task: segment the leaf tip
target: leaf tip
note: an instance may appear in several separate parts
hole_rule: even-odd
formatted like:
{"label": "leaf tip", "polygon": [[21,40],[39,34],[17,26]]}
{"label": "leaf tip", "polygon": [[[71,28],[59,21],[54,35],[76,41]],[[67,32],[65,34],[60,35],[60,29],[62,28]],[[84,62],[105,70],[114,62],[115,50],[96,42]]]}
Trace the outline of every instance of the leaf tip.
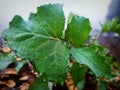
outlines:
{"label": "leaf tip", "polygon": [[22,22],[23,20],[21,16],[17,15],[15,15],[10,23],[9,22],[10,27],[15,26]]}

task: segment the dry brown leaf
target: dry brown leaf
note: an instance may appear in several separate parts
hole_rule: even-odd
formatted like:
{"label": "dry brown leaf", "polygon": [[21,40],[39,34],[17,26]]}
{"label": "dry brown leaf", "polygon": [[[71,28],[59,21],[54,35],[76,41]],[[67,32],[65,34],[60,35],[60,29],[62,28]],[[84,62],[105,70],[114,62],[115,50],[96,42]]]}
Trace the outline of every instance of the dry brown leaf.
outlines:
{"label": "dry brown leaf", "polygon": [[16,84],[13,80],[9,80],[5,82],[5,85],[11,88],[15,86]]}
{"label": "dry brown leaf", "polygon": [[29,86],[29,83],[23,83],[19,88],[19,90],[28,90]]}
{"label": "dry brown leaf", "polygon": [[23,80],[28,80],[29,77],[26,75],[21,77],[18,79],[22,81]]}
{"label": "dry brown leaf", "polygon": [[16,70],[13,68],[8,68],[0,72],[0,75],[8,74],[17,75],[18,74]]}
{"label": "dry brown leaf", "polygon": [[3,47],[2,50],[2,52],[6,53],[11,52],[11,49],[8,47]]}

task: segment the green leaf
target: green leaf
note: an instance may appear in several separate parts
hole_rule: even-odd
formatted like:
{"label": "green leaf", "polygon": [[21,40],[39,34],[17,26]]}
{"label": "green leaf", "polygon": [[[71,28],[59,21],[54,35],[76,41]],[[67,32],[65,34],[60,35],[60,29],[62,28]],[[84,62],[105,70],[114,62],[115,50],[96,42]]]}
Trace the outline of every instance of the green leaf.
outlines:
{"label": "green leaf", "polygon": [[100,80],[98,82],[98,90],[107,90],[107,84],[108,86],[107,82]]}
{"label": "green leaf", "polygon": [[64,28],[65,20],[63,9],[62,5],[58,4],[52,4],[54,5],[50,4],[48,5],[44,5],[37,8],[37,15],[44,19],[48,24],[53,31],[55,35],[55,37],[57,37],[61,38],[61,37],[63,33]]}
{"label": "green leaf", "polygon": [[[10,24],[10,28],[7,29],[3,31],[4,38],[7,40],[7,44],[16,52],[18,56],[29,60],[36,64],[35,67],[36,68],[38,72],[43,73],[46,75],[48,80],[62,84],[66,78],[67,73],[68,69],[69,54],[67,49],[66,46],[65,42],[62,41],[58,38],[61,34],[63,29],[63,25],[61,24],[64,24],[62,9],[61,5],[56,4],[54,5],[50,5],[52,4],[48,5],[42,6],[38,8],[38,13],[36,14],[40,15],[41,14],[43,16],[35,16],[35,14],[31,14],[29,20],[30,21],[25,21],[19,16],[15,16],[11,22]],[[52,17],[48,16],[50,15],[54,15]],[[57,34],[58,37],[56,37]],[[55,18],[57,17],[58,19]],[[52,21],[51,23],[49,22]],[[54,21],[54,25],[53,23]]]}
{"label": "green leaf", "polygon": [[65,33],[65,39],[69,42],[73,44],[73,46],[78,47],[84,45],[85,45],[88,40],[90,31],[91,31],[91,28],[90,23],[88,19],[84,17],[80,17],[76,15],[73,16],[73,14],[71,19],[70,17],[70,20],[68,24],[67,29]]}
{"label": "green leaf", "polygon": [[85,85],[85,80],[84,79],[80,81],[77,85],[78,90],[83,90],[83,89]]}
{"label": "green leaf", "polygon": [[46,81],[44,77],[40,77],[36,78],[34,82],[30,85],[29,90],[49,90],[48,85],[48,81]]}
{"label": "green leaf", "polygon": [[7,66],[15,60],[15,55],[12,53],[0,53],[0,70],[4,70]]}
{"label": "green leaf", "polygon": [[38,15],[36,13],[30,13],[29,20],[34,18]]}
{"label": "green leaf", "polygon": [[73,47],[70,51],[73,56],[77,62],[81,63],[79,64],[84,64],[88,66],[97,76],[102,77],[111,78],[111,72],[110,65],[106,62],[105,57],[106,56],[102,56],[103,54],[102,55],[99,49],[102,49],[97,46],[87,46],[89,47],[74,48]]}
{"label": "green leaf", "polygon": [[102,32],[104,32],[102,33],[112,31],[118,33],[120,36],[120,28],[119,19],[117,18],[113,18],[112,21],[108,20],[105,24],[101,24],[102,28]]}
{"label": "green leaf", "polygon": [[24,22],[21,21],[23,21],[22,17],[18,16],[20,15],[15,15],[13,19],[9,24],[10,24],[10,29],[12,27],[16,27],[20,25],[20,24]]}
{"label": "green leaf", "polygon": [[53,81],[60,84],[63,84],[65,79],[66,79],[68,70],[68,65],[69,55],[66,49],[66,46],[61,41],[57,42],[53,41],[51,41],[47,43],[39,49],[39,52],[37,57],[39,57],[38,60],[35,61],[35,63],[36,67],[41,74],[44,73],[42,74],[46,73],[45,74],[48,79],[48,80]]}
{"label": "green leaf", "polygon": [[71,75],[75,86],[77,86],[79,82],[81,82],[84,78],[85,74],[87,70],[87,67],[84,65],[80,65],[79,63],[75,63],[75,65],[74,63],[71,69]]}

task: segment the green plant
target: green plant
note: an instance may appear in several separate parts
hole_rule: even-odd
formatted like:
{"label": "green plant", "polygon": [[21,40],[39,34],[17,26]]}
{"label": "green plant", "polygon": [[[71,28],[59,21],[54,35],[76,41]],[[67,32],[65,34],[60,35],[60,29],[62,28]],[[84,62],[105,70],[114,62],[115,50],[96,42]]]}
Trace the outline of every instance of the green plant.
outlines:
{"label": "green plant", "polygon": [[[10,23],[10,27],[7,29],[3,31],[3,36],[6,40],[6,44],[15,51],[18,57],[20,57],[25,60],[29,60],[33,65],[38,74],[38,78],[35,81],[30,87],[30,90],[48,90],[48,82],[51,82],[63,85],[67,77],[67,74],[69,70],[72,76],[75,85],[79,87],[80,86],[84,87],[84,80],[86,72],[90,69],[97,76],[95,77],[99,79],[103,77],[110,79],[112,76],[109,61],[110,58],[106,56],[106,54],[107,50],[99,45],[99,44],[92,43],[92,45],[87,45],[90,36],[89,34],[92,28],[91,27],[89,20],[88,18],[77,16],[79,15],[70,14],[68,19],[67,26],[66,30],[64,30],[65,26],[65,18],[64,13],[62,7],[62,5],[56,4],[51,4],[47,5],[44,5],[37,8],[37,13],[31,13],[29,18],[28,21],[23,20],[20,16],[16,15]],[[71,66],[69,61],[73,61],[73,65]]]}
{"label": "green plant", "polygon": [[119,19],[117,18],[113,18],[112,20],[108,20],[103,24],[101,24],[102,28],[102,31],[103,33],[111,31],[117,33],[119,36],[120,34],[120,28]]}

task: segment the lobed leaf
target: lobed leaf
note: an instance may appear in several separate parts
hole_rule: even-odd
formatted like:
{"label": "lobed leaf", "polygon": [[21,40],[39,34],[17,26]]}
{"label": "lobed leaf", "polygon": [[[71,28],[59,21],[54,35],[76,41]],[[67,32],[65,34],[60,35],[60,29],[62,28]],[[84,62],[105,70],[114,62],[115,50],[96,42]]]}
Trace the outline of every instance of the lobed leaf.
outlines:
{"label": "lobed leaf", "polygon": [[[56,42],[57,41],[48,41],[48,43],[44,43],[44,46],[41,47],[38,52],[40,52],[37,54],[38,60],[35,61],[35,64],[37,68],[37,71],[41,73],[39,74],[45,74],[48,80],[53,81],[60,84],[64,84],[64,80],[66,79],[68,70],[68,66],[69,62],[68,63],[69,57],[69,53],[68,55],[67,49],[64,43],[60,41]],[[40,55],[38,54],[40,53]]]}
{"label": "lobed leaf", "polygon": [[66,41],[67,41],[73,44],[73,46],[77,47],[82,46],[86,44],[88,40],[90,31],[91,31],[91,28],[90,23],[88,19],[84,17],[80,17],[76,15],[71,14],[73,15],[71,15],[70,13],[70,19],[68,24],[67,29],[65,32],[65,37]]}
{"label": "lobed leaf", "polygon": [[73,47],[70,51],[73,56],[77,62],[81,63],[79,64],[84,64],[88,66],[97,76],[102,77],[111,78],[112,77],[111,72],[110,65],[106,62],[105,57],[106,56],[102,56],[100,53],[102,52],[99,51],[99,47],[97,46],[90,46],[88,47],[74,48]]}
{"label": "lobed leaf", "polygon": [[37,14],[31,13],[31,14],[28,21],[24,21],[21,17],[17,15],[13,19],[10,23],[10,28],[7,29],[3,31],[4,38],[7,40],[7,44],[18,54],[18,56],[29,60],[35,63],[35,68],[36,68],[38,72],[42,73],[47,76],[48,80],[58,83],[62,84],[66,78],[67,73],[68,69],[68,65],[69,55],[66,47],[64,42],[62,42],[59,38],[61,37],[64,26],[64,16],[61,5],[55,4],[54,5],[48,4],[50,5],[45,5],[38,8]]}
{"label": "lobed leaf", "polygon": [[52,30],[55,36],[56,37],[62,38],[61,37],[63,33],[65,21],[65,18],[63,10],[62,5],[58,4],[52,4],[54,5],[50,4],[48,5],[44,5],[37,8],[37,15],[42,18],[48,23]]}

